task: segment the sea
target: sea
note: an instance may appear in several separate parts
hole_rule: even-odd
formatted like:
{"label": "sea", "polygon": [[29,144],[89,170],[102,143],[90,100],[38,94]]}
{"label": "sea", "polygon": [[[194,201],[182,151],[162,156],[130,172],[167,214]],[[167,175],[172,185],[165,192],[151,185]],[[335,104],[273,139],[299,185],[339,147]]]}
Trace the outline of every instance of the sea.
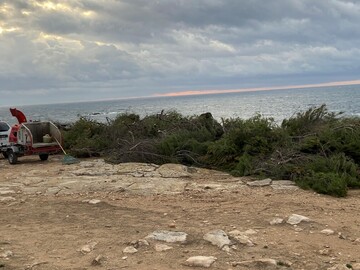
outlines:
{"label": "sea", "polygon": [[[34,105],[18,106],[12,106],[24,112],[28,119],[34,121],[45,121],[49,120],[65,124],[73,123],[81,117],[85,117],[100,122],[106,122],[110,120],[115,119],[117,115],[125,113],[135,113],[143,117],[147,115],[157,114],[164,110],[165,113],[169,111],[176,111],[186,116],[197,115],[204,113],[209,112],[219,121],[223,118],[238,118],[247,119],[257,114],[261,114],[265,117],[272,117],[275,121],[279,123],[284,119],[294,116],[297,112],[304,111],[312,107],[319,106],[325,103],[329,111],[338,113],[341,112],[346,116],[360,116],[360,85],[351,85],[347,86],[321,87],[311,88],[259,91],[189,96],[163,97],[158,97],[85,102]],[[10,124],[16,123],[16,119],[10,115],[9,107],[0,107],[0,120],[8,122]]]}

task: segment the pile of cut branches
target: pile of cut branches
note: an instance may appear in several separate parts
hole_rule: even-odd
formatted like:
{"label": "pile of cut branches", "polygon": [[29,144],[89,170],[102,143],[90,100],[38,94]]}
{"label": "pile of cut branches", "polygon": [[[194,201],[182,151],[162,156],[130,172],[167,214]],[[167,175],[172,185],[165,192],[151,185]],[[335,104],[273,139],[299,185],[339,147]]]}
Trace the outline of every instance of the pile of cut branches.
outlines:
{"label": "pile of cut branches", "polygon": [[348,188],[360,188],[360,176],[359,172],[360,156],[360,119],[347,117],[330,112],[324,105],[297,114],[278,125],[272,119],[257,115],[249,119],[234,118],[224,119],[220,123],[213,118],[210,112],[197,116],[185,116],[173,111],[151,115],[141,118],[135,114],[121,114],[116,119],[105,124],[100,123],[81,117],[68,131],[64,131],[66,147],[72,155],[79,157],[96,156],[104,156],[108,161],[116,163],[125,162],[141,162],[161,164],[166,163],[178,163],[227,171],[238,176],[250,175],[261,177],[271,177],[275,179],[289,179],[295,181],[300,187],[313,189],[318,192],[338,196],[345,196]]}

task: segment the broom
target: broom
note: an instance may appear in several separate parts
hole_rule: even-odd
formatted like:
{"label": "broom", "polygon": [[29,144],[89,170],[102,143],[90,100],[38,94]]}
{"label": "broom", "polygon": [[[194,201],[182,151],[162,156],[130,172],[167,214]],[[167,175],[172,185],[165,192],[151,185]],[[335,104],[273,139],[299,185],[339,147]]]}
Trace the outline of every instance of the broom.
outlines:
{"label": "broom", "polygon": [[81,162],[80,161],[74,157],[70,155],[68,155],[58,140],[54,137],[54,139],[55,139],[57,143],[60,147],[65,156],[64,157],[62,160],[62,163],[68,165],[73,164]]}

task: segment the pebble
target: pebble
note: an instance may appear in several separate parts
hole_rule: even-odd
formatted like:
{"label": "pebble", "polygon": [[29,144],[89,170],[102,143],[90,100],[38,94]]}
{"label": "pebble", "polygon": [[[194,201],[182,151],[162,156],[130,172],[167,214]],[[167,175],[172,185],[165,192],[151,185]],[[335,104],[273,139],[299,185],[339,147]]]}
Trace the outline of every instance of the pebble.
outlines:
{"label": "pebble", "polygon": [[46,194],[56,195],[57,194],[61,191],[61,188],[57,187],[51,187],[46,190]]}
{"label": "pebble", "polygon": [[331,235],[335,234],[335,232],[333,230],[329,229],[325,229],[321,231],[322,234]]}
{"label": "pebble", "polygon": [[176,223],[174,222],[172,222],[168,224],[168,227],[171,228],[176,228]]}
{"label": "pebble", "polygon": [[224,245],[222,249],[220,250],[227,252],[228,254],[231,250],[229,246],[228,245]]}
{"label": "pebble", "polygon": [[164,241],[168,243],[181,242],[185,242],[187,239],[187,234],[184,232],[177,232],[162,230],[157,230],[159,231],[155,231],[144,238],[151,239],[160,241]]}
{"label": "pebble", "polygon": [[226,233],[222,230],[213,230],[203,236],[203,239],[209,242],[214,245],[219,246],[217,247],[222,248],[226,245],[229,245],[231,242]]}
{"label": "pebble", "polygon": [[194,256],[192,257],[191,257],[186,260],[185,265],[190,266],[196,267],[200,267],[209,268],[217,259],[216,257],[212,256]]}
{"label": "pebble", "polygon": [[272,219],[269,223],[271,224],[269,225],[275,225],[282,224],[284,221],[284,219],[280,218],[276,218]]}
{"label": "pebble", "polygon": [[174,248],[164,244],[156,244],[155,246],[155,250],[159,252],[167,251],[168,250],[172,249]]}
{"label": "pebble", "polygon": [[131,246],[128,246],[124,248],[123,253],[133,254],[138,252],[138,251],[135,247]]}
{"label": "pebble", "polygon": [[257,231],[252,229],[249,229],[245,231],[244,230],[243,234],[248,235],[254,235],[258,233]]}
{"label": "pebble", "polygon": [[238,230],[234,230],[234,231],[229,232],[229,235],[235,239],[235,240],[241,244],[246,245],[250,247],[255,246],[255,245],[251,239],[250,239],[248,235],[244,234],[247,232],[242,232]]}
{"label": "pebble", "polygon": [[258,265],[272,266],[275,265],[275,267],[278,263],[275,259],[265,258],[261,259],[252,260],[237,262],[233,262],[232,265],[234,267],[242,265],[245,266]]}
{"label": "pebble", "polygon": [[149,242],[147,240],[143,239],[139,239],[139,240],[132,241],[130,244],[136,248],[144,246],[149,246]]}
{"label": "pebble", "polygon": [[91,242],[81,247],[80,252],[84,254],[90,253],[95,247],[97,244],[97,242]]}
{"label": "pebble", "polygon": [[293,215],[290,215],[287,221],[287,223],[292,225],[296,225],[304,221],[305,222],[309,222],[310,220],[309,218],[301,215],[295,214],[291,214]]}
{"label": "pebble", "polygon": [[93,204],[93,205],[97,204],[101,202],[101,200],[97,199],[92,199],[88,201],[89,204]]}
{"label": "pebble", "polygon": [[1,253],[0,254],[0,258],[8,258],[13,256],[13,252],[9,250],[7,250]]}
{"label": "pebble", "polygon": [[329,255],[330,251],[329,249],[323,249],[318,251],[320,255]]}
{"label": "pebble", "polygon": [[92,262],[91,264],[95,266],[97,265],[101,265],[101,261],[103,260],[103,256],[102,255],[98,255]]}

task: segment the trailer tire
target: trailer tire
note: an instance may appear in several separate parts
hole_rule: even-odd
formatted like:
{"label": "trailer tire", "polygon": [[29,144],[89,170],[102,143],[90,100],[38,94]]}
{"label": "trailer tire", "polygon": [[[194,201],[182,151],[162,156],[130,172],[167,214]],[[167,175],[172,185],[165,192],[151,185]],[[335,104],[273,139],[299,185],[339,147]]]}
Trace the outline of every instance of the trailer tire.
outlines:
{"label": "trailer tire", "polygon": [[9,157],[7,157],[10,164],[13,165],[17,163],[18,159],[17,154],[12,150],[8,150],[7,155]]}
{"label": "trailer tire", "polygon": [[48,160],[49,154],[39,154],[39,156],[41,161],[45,161]]}

